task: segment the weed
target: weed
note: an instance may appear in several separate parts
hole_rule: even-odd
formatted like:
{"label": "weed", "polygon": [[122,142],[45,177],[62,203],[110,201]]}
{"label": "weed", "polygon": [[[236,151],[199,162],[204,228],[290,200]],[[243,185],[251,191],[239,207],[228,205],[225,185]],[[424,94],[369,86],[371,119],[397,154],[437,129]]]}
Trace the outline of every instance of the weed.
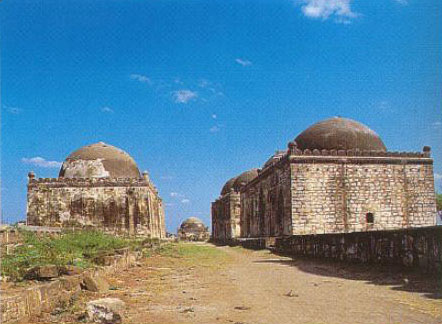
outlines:
{"label": "weed", "polygon": [[73,265],[85,268],[92,266],[94,258],[99,255],[106,254],[112,254],[117,249],[128,247],[132,249],[136,249],[141,245],[141,240],[116,237],[97,231],[87,231],[63,233],[62,235],[55,237],[46,234],[38,235],[32,232],[22,230],[20,233],[23,243],[16,247],[11,255],[3,255],[1,262],[1,272],[2,276],[6,276],[16,281],[22,280],[25,273],[31,267],[51,264],[60,266],[67,265]]}

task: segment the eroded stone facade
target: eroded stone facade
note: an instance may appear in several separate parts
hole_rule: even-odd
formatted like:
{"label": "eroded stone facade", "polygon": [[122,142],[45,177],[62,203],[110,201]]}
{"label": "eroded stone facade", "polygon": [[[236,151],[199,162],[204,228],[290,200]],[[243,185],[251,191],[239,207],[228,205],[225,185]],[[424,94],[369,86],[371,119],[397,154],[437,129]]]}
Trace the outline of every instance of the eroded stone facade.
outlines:
{"label": "eroded stone facade", "polygon": [[163,205],[157,190],[150,179],[146,170],[141,176],[133,157],[122,150],[106,143],[100,142],[80,148],[69,155],[64,162],[60,170],[58,178],[44,178],[36,179],[34,173],[29,173],[27,205],[27,225],[71,227],[91,227],[112,233],[119,234],[140,235],[157,238],[165,237],[165,226]]}
{"label": "eroded stone facade", "polygon": [[75,178],[35,179],[32,175],[29,179],[28,188],[27,221],[29,225],[70,227],[71,226],[88,226],[98,228],[112,233],[145,235],[153,237],[165,237],[164,213],[162,203],[157,191],[147,177],[142,179]]}
{"label": "eroded stone facade", "polygon": [[223,241],[235,238],[240,237],[240,206],[241,208],[240,199],[240,193],[235,191],[232,187],[232,190],[221,196],[219,199],[212,203],[211,212],[212,210],[212,235],[218,239]]}
{"label": "eroded stone facade", "polygon": [[324,151],[315,156],[309,151],[303,152],[289,151],[277,163],[260,171],[258,177],[247,185],[241,192],[241,237],[275,236],[307,234],[336,233],[375,230],[387,230],[435,225],[435,201],[433,167],[429,153],[410,153],[397,156],[393,153],[386,153],[382,156],[355,156],[348,152],[341,152],[339,157]]}

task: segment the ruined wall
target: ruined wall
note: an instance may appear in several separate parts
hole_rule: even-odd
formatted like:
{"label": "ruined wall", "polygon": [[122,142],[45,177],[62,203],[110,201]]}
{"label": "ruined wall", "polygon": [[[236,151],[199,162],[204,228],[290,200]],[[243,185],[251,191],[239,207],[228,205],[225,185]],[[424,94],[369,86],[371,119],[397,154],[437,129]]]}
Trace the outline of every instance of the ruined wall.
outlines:
{"label": "ruined wall", "polygon": [[155,188],[149,182],[142,179],[104,179],[100,178],[82,179],[35,179],[31,178],[28,185],[27,219],[29,225],[50,226],[90,226],[99,228],[109,232],[147,235],[153,237],[165,237],[164,213],[162,203]]}
{"label": "ruined wall", "polygon": [[436,213],[432,160],[427,158],[375,157],[344,157],[306,156],[290,156],[292,177],[291,181],[292,199],[292,234],[337,233],[356,231],[381,230],[435,225],[435,211]]}
{"label": "ruined wall", "polygon": [[240,194],[232,190],[228,193],[223,196],[212,203],[212,236],[215,241],[226,241],[240,236]]}
{"label": "ruined wall", "polygon": [[265,169],[260,171],[258,177],[251,181],[241,192],[241,237],[277,236],[292,234],[291,224],[290,167],[289,163],[285,159]]}
{"label": "ruined wall", "polygon": [[436,273],[442,271],[442,226],[424,228],[361,232],[314,235],[298,235],[287,237],[276,238],[275,247],[277,252],[292,256],[301,256],[332,259],[344,261],[367,263],[374,263],[412,267],[417,267],[427,272]]}
{"label": "ruined wall", "polygon": [[108,263],[105,267],[86,270],[79,275],[65,276],[48,282],[10,291],[6,294],[2,294],[0,302],[0,323],[31,323],[27,319],[32,316],[38,315],[45,312],[51,312],[57,307],[64,307],[77,298],[81,290],[81,284],[86,276],[100,277],[106,274],[113,273],[132,267],[140,256],[139,253],[130,252],[123,249],[122,254],[113,256],[108,256]]}

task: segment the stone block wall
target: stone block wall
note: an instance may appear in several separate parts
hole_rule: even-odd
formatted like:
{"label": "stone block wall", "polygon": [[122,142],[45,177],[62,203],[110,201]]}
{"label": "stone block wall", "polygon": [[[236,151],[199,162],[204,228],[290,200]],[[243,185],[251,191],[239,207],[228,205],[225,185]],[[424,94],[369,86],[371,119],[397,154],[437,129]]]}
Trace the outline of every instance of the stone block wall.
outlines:
{"label": "stone block wall", "polygon": [[285,161],[284,161],[259,173],[258,177],[251,181],[241,192],[241,237],[277,236],[290,234],[292,232],[291,209],[291,198],[290,193],[291,189],[291,176],[290,165]]}
{"label": "stone block wall", "polygon": [[123,233],[145,235],[153,237],[165,237],[164,213],[162,203],[155,188],[149,182],[142,179],[67,179],[59,178],[57,179],[30,179],[28,186],[27,220],[29,225],[48,226],[90,226],[99,228],[112,233]]}
{"label": "stone block wall", "polygon": [[392,230],[388,231],[384,230],[376,231],[333,234],[305,235],[299,235],[276,238],[275,245],[275,250],[286,255],[340,260],[354,262],[405,266],[419,268],[427,272],[438,273],[442,272],[442,226],[421,228]]}
{"label": "stone block wall", "polygon": [[214,241],[225,242],[233,238],[239,237],[240,233],[240,194],[232,190],[212,203],[212,237]]}
{"label": "stone block wall", "polygon": [[305,234],[338,233],[356,231],[381,230],[435,225],[435,216],[436,212],[432,161],[426,158],[416,159],[392,158],[385,159],[377,158],[355,158],[339,157],[322,159],[319,157],[303,158],[291,157],[292,224],[293,234]]}

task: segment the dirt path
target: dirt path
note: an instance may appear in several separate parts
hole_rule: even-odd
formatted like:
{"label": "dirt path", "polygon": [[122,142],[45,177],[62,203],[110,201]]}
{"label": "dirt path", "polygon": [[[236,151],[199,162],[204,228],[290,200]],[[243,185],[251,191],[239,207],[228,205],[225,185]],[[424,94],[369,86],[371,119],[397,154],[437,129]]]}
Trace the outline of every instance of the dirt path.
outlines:
{"label": "dirt path", "polygon": [[[354,277],[348,279],[349,273],[342,269],[337,265],[300,260],[294,261],[288,258],[274,255],[266,251],[251,251],[238,248],[210,246],[206,248],[215,253],[210,257],[173,257],[155,256],[145,260],[141,267],[133,268],[108,279],[116,289],[101,295],[121,298],[129,305],[125,317],[125,323],[139,324],[146,323],[170,324],[175,323],[245,323],[249,324],[294,323],[325,323],[329,324],[386,323],[420,323],[431,324],[442,323],[442,299],[430,298],[422,293],[394,290],[388,276],[379,273],[377,282]],[[85,299],[97,298],[97,295],[86,295]],[[362,278],[368,274],[361,273]]]}

